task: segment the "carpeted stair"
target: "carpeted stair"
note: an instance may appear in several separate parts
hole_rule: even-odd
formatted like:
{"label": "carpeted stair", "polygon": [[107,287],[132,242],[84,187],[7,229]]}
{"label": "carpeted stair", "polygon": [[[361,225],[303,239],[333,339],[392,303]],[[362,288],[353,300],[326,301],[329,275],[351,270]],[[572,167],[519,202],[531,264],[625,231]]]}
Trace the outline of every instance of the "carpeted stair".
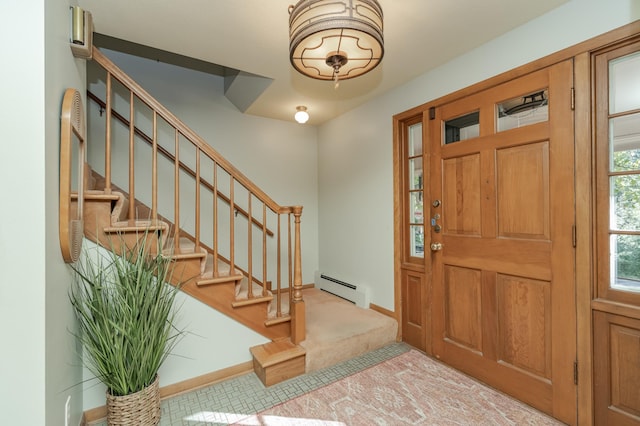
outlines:
{"label": "carpeted stair", "polygon": [[373,310],[361,308],[345,300],[315,288],[311,288],[303,291],[306,309],[306,339],[300,344],[306,351],[306,369],[307,373],[327,367],[379,348],[396,341],[398,329],[398,325],[396,320]]}

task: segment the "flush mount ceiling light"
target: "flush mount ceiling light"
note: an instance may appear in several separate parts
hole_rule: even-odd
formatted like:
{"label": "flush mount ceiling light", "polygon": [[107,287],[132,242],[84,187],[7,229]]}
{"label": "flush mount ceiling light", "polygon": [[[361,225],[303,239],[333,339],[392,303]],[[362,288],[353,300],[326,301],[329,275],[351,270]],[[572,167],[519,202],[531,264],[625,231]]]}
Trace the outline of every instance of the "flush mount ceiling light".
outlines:
{"label": "flush mount ceiling light", "polygon": [[383,38],[383,12],[377,0],[300,0],[296,5],[289,8],[290,61],[294,68],[301,73],[312,78],[323,80],[346,80],[362,75],[372,70],[381,62],[384,53]]}
{"label": "flush mount ceiling light", "polygon": [[295,119],[298,123],[303,124],[307,122],[309,118],[309,115],[305,106],[297,106],[296,109],[297,111],[294,116]]}

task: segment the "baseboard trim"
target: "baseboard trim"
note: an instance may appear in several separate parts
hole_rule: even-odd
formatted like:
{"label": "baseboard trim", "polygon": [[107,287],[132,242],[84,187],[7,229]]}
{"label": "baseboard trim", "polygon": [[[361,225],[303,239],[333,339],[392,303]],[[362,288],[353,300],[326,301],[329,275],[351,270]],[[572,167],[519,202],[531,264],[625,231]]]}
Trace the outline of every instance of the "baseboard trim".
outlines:
{"label": "baseboard trim", "polygon": [[393,319],[395,319],[398,325],[398,329],[397,334],[396,341],[401,341],[401,325],[400,320],[399,320],[394,312],[375,304],[371,303],[370,303],[369,307],[370,309],[387,316]]}
{"label": "baseboard trim", "polygon": [[396,316],[394,312],[375,304],[371,303],[370,302],[369,307],[370,309],[380,313],[397,320]]}
{"label": "baseboard trim", "polygon": [[[229,367],[169,385],[160,388],[160,394],[161,400],[168,398],[173,397],[205,387],[222,381],[253,372],[253,362],[249,361],[244,363]],[[88,410],[84,412],[81,425],[85,426],[90,423],[105,419],[107,414],[106,405]]]}

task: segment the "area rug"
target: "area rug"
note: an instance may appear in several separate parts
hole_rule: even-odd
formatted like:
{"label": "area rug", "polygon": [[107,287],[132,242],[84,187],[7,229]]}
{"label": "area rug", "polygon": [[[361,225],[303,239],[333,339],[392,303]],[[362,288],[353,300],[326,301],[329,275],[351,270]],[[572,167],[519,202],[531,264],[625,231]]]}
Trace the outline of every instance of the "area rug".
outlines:
{"label": "area rug", "polygon": [[403,354],[321,388],[239,421],[236,425],[302,425],[306,426],[371,425],[560,425],[563,424],[512,398],[485,386],[463,374],[434,360],[415,350]]}

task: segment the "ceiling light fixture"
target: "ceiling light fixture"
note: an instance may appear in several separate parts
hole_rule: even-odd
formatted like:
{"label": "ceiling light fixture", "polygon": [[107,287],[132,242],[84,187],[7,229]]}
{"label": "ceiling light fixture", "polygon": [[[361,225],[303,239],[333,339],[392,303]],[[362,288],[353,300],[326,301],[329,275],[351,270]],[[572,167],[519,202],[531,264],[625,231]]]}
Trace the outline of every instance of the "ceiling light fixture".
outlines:
{"label": "ceiling light fixture", "polygon": [[384,54],[383,31],[383,12],[377,0],[301,0],[294,6],[289,6],[290,61],[293,67],[301,73],[315,79],[335,81],[337,88],[338,80],[350,79],[364,74],[375,68],[381,61]]}
{"label": "ceiling light fixture", "polygon": [[295,119],[298,123],[303,124],[307,122],[309,118],[309,115],[305,106],[297,106],[296,109],[297,111],[294,116]]}

